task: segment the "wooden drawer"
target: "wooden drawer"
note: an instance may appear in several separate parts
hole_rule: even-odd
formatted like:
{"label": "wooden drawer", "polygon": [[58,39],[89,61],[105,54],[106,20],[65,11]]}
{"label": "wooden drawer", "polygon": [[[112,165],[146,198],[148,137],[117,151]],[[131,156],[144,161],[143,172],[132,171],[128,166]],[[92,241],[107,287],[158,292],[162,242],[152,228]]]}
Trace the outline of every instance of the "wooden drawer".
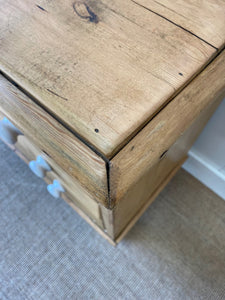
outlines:
{"label": "wooden drawer", "polygon": [[[100,227],[103,228],[100,213],[99,204],[91,198],[91,195],[80,184],[77,180],[71,178],[62,168],[57,165],[53,159],[48,156],[45,152],[41,150],[32,142],[28,138],[23,135],[23,133],[19,131],[15,133],[18,134],[16,139],[17,139],[15,144],[8,143],[4,140],[5,143],[21,158],[28,164],[32,161],[34,162],[39,156],[47,163],[51,170],[43,170],[44,174],[43,178],[49,185],[53,183],[54,180],[56,180],[63,186],[64,192],[60,193],[62,198],[63,198],[73,206],[81,210],[95,223]],[[0,111],[0,121],[7,117]]]}
{"label": "wooden drawer", "polygon": [[52,184],[55,179],[61,184],[65,191],[66,192],[61,193],[62,198],[68,198],[79,208],[85,213],[96,223],[103,229],[103,226],[100,215],[99,204],[91,198],[86,189],[83,188],[77,180],[73,179],[52,160],[47,154],[42,151],[36,146],[27,138],[23,135],[19,135],[17,141],[15,145],[15,151],[17,154],[19,156],[28,163],[32,161],[36,161],[37,157],[40,156],[47,162],[51,169],[51,171],[46,171],[44,179],[48,184]]}

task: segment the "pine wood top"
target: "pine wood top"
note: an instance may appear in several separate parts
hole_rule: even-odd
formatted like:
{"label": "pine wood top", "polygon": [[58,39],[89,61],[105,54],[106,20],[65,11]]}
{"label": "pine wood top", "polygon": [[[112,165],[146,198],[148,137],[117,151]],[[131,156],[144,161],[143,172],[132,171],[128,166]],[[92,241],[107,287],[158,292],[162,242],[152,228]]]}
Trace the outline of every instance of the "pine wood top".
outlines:
{"label": "pine wood top", "polygon": [[161,0],[157,1],[153,0],[135,0],[136,3],[143,6],[147,9],[149,9],[169,20],[175,24],[194,34],[206,42],[219,49],[224,44],[225,40],[225,8],[224,10],[225,4],[224,0],[199,0],[201,1],[193,0]]}
{"label": "pine wood top", "polygon": [[31,95],[50,112],[105,156],[111,158],[164,105],[207,64],[224,44],[225,30],[225,2],[217,0],[197,1],[149,1],[136,0],[95,1],[41,0],[37,1],[19,0],[2,0],[0,8],[0,69]]}

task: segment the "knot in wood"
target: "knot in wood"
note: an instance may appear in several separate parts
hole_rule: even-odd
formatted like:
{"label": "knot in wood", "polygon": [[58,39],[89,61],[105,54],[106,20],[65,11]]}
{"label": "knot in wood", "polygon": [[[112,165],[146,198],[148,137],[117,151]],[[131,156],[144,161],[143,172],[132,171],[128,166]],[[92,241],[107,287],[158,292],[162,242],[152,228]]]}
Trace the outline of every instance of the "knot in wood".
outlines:
{"label": "knot in wood", "polygon": [[93,23],[97,24],[99,20],[98,17],[84,1],[77,1],[73,3],[73,7],[74,11],[80,18],[85,19]]}

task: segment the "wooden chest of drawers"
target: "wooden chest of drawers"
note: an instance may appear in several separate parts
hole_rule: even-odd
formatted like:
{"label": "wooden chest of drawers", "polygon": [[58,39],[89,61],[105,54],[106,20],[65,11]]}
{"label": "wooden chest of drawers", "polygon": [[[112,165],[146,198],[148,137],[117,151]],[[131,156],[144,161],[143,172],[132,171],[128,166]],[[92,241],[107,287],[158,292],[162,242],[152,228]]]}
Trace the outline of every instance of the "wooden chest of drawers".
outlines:
{"label": "wooden chest of drawers", "polygon": [[222,99],[225,94],[225,4],[223,0],[191,1],[124,1],[120,0],[112,1],[53,1],[41,0],[37,3],[25,0],[17,1],[7,0],[0,7],[0,136],[17,154],[27,162],[31,170],[48,183],[47,189],[56,198],[61,196],[84,218],[112,243],[118,242],[135,222],[179,168],[187,157],[187,152]]}

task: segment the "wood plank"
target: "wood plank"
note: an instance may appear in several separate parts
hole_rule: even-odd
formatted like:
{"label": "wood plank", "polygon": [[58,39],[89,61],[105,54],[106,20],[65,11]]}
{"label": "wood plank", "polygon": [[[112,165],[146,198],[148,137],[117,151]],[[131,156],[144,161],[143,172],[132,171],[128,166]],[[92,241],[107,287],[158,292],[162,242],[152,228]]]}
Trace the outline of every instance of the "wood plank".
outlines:
{"label": "wood plank", "polygon": [[159,187],[164,186],[174,169],[180,168],[181,164],[186,158],[186,153],[184,149],[179,157],[175,160],[173,159],[174,155],[173,151],[174,152],[178,152],[179,145],[174,145],[170,150],[166,157],[165,157],[155,165],[146,172],[136,183],[132,185],[123,197],[119,200],[114,208],[110,210],[104,207],[100,206],[102,213],[102,217],[107,233],[111,238],[115,240],[119,237],[122,232],[127,231],[127,225],[130,229],[130,224],[134,224],[134,220],[136,220],[136,215],[141,211],[143,211],[143,207],[147,208],[146,207],[146,203],[150,204],[148,199],[154,200],[154,196],[158,194],[154,192],[160,189]]}
{"label": "wood plank", "polygon": [[119,235],[123,236],[135,221],[140,214],[147,207],[146,203],[150,204],[149,201],[154,201],[155,190],[161,189],[161,188],[175,173],[187,158],[187,153],[189,149],[209,118],[218,106],[221,101],[220,97],[210,105],[208,106],[206,110],[202,111],[198,118],[181,136],[157,162],[154,166],[149,169],[135,184],[131,185],[129,189],[123,197],[117,203],[112,212],[113,236],[115,240]]}
{"label": "wood plank", "polygon": [[0,76],[0,109],[7,118],[28,137],[31,142],[44,152],[46,152],[49,157],[69,175],[74,179],[79,181],[81,186],[88,191],[94,200],[101,202],[106,206],[108,202],[108,195],[107,178],[105,161],[82,142],[30,99],[4,78],[5,77]]}
{"label": "wood plank", "polygon": [[180,160],[173,160],[174,152],[178,152],[179,144],[172,146],[166,157],[165,157],[159,162],[147,171],[134,185],[130,187],[126,194],[120,200],[117,204],[112,211],[113,219],[113,236],[115,240],[126,228],[129,224],[135,217],[142,208],[146,207],[146,203],[150,204],[149,199],[154,200],[153,196],[156,196],[155,191],[157,191],[160,186],[164,186],[164,183],[167,183],[167,179],[172,177],[169,175],[172,174],[174,170],[181,167],[187,157],[186,153],[186,149],[183,149],[182,156]]}
{"label": "wood plank", "polygon": [[41,0],[37,3],[29,0],[16,1],[12,0],[2,0],[0,7],[0,69],[14,80],[55,116],[72,129],[81,135],[83,139],[94,145],[96,149],[109,158],[114,154],[176,93],[194,77],[216,53],[216,49],[210,46],[182,29],[131,1],[118,0],[112,1],[83,1],[57,0],[53,1]]}
{"label": "wood plank", "polygon": [[[116,246],[117,243],[107,234],[102,226],[103,226],[101,220],[97,221],[97,222],[91,218],[81,209],[79,205],[76,204],[78,203],[74,201],[73,196],[71,199],[71,196],[66,194],[62,194],[62,196],[63,200],[67,202],[86,222],[90,225],[104,238],[108,241],[111,245]],[[25,156],[25,155],[20,152],[17,149],[15,152],[24,162],[28,164],[29,162],[29,161]],[[47,184],[50,184],[51,182],[50,178],[46,177],[44,178]]]}
{"label": "wood plank", "polygon": [[170,181],[176,174],[179,170],[186,159],[185,157],[185,159],[181,161],[181,163],[177,165],[167,177],[156,189],[145,204],[143,206],[131,220],[126,226],[120,233],[115,240],[116,244],[118,244],[127,234],[130,230],[136,223],[143,214],[149,207],[152,203],[157,197],[160,193]]}
{"label": "wood plank", "polygon": [[69,197],[73,200],[75,204],[85,211],[98,225],[102,227],[102,223],[99,209],[99,205],[91,196],[88,192],[86,188],[84,188],[80,185],[79,181],[74,178],[72,178],[48,156],[43,152],[26,137],[22,135],[20,135],[16,144],[15,145],[16,153],[21,157],[20,153],[26,158],[27,164],[31,161],[36,159],[38,155],[41,155],[45,161],[49,164],[52,170],[46,173],[46,179],[53,181],[55,179],[59,180],[64,188]]}
{"label": "wood plank", "polygon": [[92,219],[91,219],[77,206],[76,205],[70,198],[65,195],[63,197],[64,199],[77,213],[90,225],[104,238],[113,246],[116,246],[116,242],[106,234],[104,230],[99,227],[96,223],[94,223]]}
{"label": "wood plank", "polygon": [[225,2],[222,0],[206,0],[202,1],[184,0],[178,0],[174,1],[166,0],[131,0],[137,3],[137,5],[141,5],[168,19],[178,25],[196,35],[200,38],[206,41],[218,49],[224,46],[225,40]]}
{"label": "wood plank", "polygon": [[[198,76],[157,115],[151,121],[145,128],[134,137],[132,141],[127,145],[112,159],[110,173],[111,201],[111,207],[124,196],[131,186],[135,184],[139,178],[141,178],[146,171],[156,164],[166,152],[187,129],[191,126],[195,126],[195,122],[198,122],[198,126],[193,130],[189,129],[189,134],[195,139],[200,132],[215,108],[225,95],[225,52],[223,52]],[[200,121],[196,121],[201,113]]]}
{"label": "wood plank", "polygon": [[68,176],[64,176],[63,172],[59,173],[54,168],[53,171],[47,172],[47,173],[44,179],[48,184],[52,184],[53,180],[58,180],[61,184],[65,190],[65,192],[60,194],[62,195],[61,196],[64,200],[64,196],[69,197],[72,202],[80,209],[97,225],[101,228],[104,229],[103,227],[103,223],[101,217],[99,208],[99,204],[92,199],[85,190],[80,187],[79,183],[75,181],[71,184],[71,183],[70,179],[68,182],[67,177]]}

